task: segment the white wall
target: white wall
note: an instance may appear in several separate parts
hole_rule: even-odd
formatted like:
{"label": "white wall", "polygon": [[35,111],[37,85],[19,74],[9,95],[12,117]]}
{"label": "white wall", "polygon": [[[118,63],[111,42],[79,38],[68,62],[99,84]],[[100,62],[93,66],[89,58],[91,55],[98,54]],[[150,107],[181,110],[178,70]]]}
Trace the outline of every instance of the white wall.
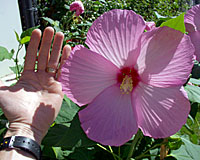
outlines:
{"label": "white wall", "polygon": [[[6,47],[8,50],[9,52],[12,48],[13,49],[16,51],[17,51],[18,45],[18,43],[16,39],[14,31],[16,31],[19,35],[23,32],[22,31],[20,16],[18,5],[18,0],[0,0],[0,46]],[[12,62],[9,60],[5,60],[1,62],[0,63],[0,79],[5,79],[5,76],[11,74],[12,72],[9,68],[9,66],[15,66],[14,62]],[[25,52],[25,51],[24,47],[20,53],[20,63],[22,63]]]}

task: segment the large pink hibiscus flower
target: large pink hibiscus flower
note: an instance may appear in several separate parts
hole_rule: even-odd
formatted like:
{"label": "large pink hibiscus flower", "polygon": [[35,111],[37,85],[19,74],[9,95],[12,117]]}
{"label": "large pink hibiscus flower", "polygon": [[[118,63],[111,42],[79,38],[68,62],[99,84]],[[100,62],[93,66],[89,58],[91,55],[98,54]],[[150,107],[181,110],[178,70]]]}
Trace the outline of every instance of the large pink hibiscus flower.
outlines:
{"label": "large pink hibiscus flower", "polygon": [[194,6],[189,10],[186,12],[184,20],[186,28],[186,31],[190,34],[188,34],[190,37],[193,44],[194,44],[195,50],[196,59],[199,61],[200,61],[200,5],[195,5],[197,6]]}
{"label": "large pink hibiscus flower", "polygon": [[144,135],[159,138],[167,137],[177,132],[186,121],[190,108],[190,104],[184,91],[182,86],[186,81],[191,71],[193,64],[193,55],[194,49],[188,36],[167,27],[157,28],[147,32],[144,32],[146,26],[143,18],[132,11],[116,9],[105,13],[96,20],[88,31],[86,43],[90,49],[88,49],[80,45],[75,47],[66,63],[62,67],[62,72],[60,80],[62,84],[64,93],[73,101],[81,106],[87,104],[89,105],[79,112],[79,116],[82,128],[90,139],[105,145],[119,146],[128,141],[140,128]]}

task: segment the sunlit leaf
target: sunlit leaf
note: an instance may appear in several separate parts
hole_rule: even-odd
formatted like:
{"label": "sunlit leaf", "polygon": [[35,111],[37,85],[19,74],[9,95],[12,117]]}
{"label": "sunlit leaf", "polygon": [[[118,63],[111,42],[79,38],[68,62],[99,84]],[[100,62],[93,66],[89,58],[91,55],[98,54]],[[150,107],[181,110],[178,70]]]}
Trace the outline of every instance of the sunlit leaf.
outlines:
{"label": "sunlit leaf", "polygon": [[31,37],[30,36],[26,36],[22,38],[20,42],[22,43],[20,44],[25,44],[29,42]]}
{"label": "sunlit leaf", "polygon": [[196,102],[200,103],[200,87],[191,85],[186,85],[184,88],[186,91],[188,95],[188,97],[191,102]]}
{"label": "sunlit leaf", "polygon": [[63,152],[61,148],[62,147],[52,147],[53,150],[55,154],[55,157],[58,159],[64,159]]}
{"label": "sunlit leaf", "polygon": [[183,33],[187,32],[185,30],[184,17],[184,13],[182,13],[182,14],[175,18],[174,18],[162,23],[160,26],[160,27],[167,26],[174,29],[182,32]]}

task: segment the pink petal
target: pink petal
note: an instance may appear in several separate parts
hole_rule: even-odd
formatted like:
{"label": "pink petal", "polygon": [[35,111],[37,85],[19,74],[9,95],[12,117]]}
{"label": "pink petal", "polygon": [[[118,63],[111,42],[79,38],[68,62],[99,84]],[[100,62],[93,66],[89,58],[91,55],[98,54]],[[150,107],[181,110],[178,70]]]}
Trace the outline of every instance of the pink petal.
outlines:
{"label": "pink petal", "polygon": [[149,31],[156,27],[156,26],[155,22],[144,22],[146,23],[146,27],[145,30]]}
{"label": "pink petal", "polygon": [[80,105],[88,104],[89,103],[101,92],[107,87],[117,83],[116,77],[119,70],[117,67],[103,57],[98,54],[95,53],[82,46],[76,46],[71,53],[71,56],[62,67],[62,72],[59,81],[62,83],[63,91],[71,100]]}
{"label": "pink petal", "polygon": [[84,109],[79,112],[79,116],[81,123],[83,129],[89,138],[104,145],[119,146],[130,140],[131,137],[136,133],[138,129],[137,122],[137,117],[133,108],[131,100],[131,94],[121,94],[119,87],[120,86],[114,85],[105,90],[93,100],[94,101]]}
{"label": "pink petal", "polygon": [[187,35],[189,35],[192,42],[195,48],[195,52],[196,58],[199,62],[200,60],[200,30],[198,31],[192,32]]}
{"label": "pink petal", "polygon": [[[95,21],[89,30],[87,36],[86,44],[88,45],[90,49],[100,54],[117,66],[120,68],[120,67],[124,65],[130,53],[138,47],[138,42],[141,35],[144,31],[145,27],[145,23],[143,19],[140,15],[138,15],[132,11],[116,9],[105,13],[96,20]],[[133,58],[133,62],[135,61]]]}
{"label": "pink petal", "polygon": [[164,27],[152,30],[143,34],[141,47],[142,46],[140,55],[138,58],[136,67],[141,78],[143,82],[159,87],[168,87],[174,85],[181,85],[185,83],[190,75],[193,64],[194,48],[190,40],[189,36],[185,35],[178,31],[172,29],[168,27]]}
{"label": "pink petal", "polygon": [[197,6],[193,6],[190,10],[188,10],[185,15],[184,21],[186,24],[186,30],[187,32],[191,32],[195,31],[200,30],[200,5],[195,5]]}
{"label": "pink petal", "polygon": [[149,136],[155,138],[163,138],[168,137],[176,133],[186,122],[190,109],[190,105],[189,101],[186,96],[187,95],[183,88],[177,87],[165,88],[161,88],[155,87],[141,83],[136,89],[133,97],[135,101],[137,115],[138,117],[138,124],[142,131],[145,136]]}

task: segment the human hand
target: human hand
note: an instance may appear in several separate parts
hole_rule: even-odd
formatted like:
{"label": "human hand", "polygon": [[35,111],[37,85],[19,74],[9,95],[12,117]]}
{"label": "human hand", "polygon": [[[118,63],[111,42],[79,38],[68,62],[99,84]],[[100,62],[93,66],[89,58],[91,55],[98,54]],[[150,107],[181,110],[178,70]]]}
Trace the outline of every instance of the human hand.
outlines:
{"label": "human hand", "polygon": [[[14,86],[10,87],[0,86],[0,105],[5,115],[9,121],[10,125],[5,137],[16,135],[23,136],[30,138],[36,141],[40,144],[42,139],[46,134],[48,129],[52,123],[55,119],[60,109],[63,99],[63,95],[61,85],[57,80],[59,76],[60,72],[60,68],[58,68],[61,48],[64,37],[63,33],[56,33],[54,39],[51,55],[49,54],[54,32],[53,28],[47,27],[44,32],[39,52],[38,59],[37,58],[37,54],[38,48],[41,38],[41,31],[37,29],[33,31],[25,59],[25,63],[24,70],[20,79]],[[65,46],[63,49],[60,67],[67,58],[71,50],[69,46]],[[51,68],[56,69],[55,73],[46,71],[47,67]]]}

